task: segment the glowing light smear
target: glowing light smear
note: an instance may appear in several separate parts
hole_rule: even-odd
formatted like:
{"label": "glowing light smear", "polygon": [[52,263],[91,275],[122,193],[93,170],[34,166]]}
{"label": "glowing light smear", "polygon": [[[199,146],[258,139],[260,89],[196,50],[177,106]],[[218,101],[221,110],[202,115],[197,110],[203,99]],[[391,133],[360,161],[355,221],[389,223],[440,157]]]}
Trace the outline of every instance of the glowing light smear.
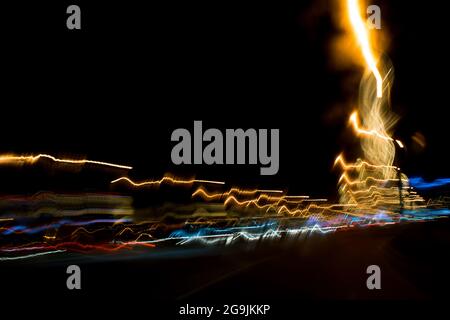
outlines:
{"label": "glowing light smear", "polygon": [[[400,223],[423,222],[450,217],[450,197],[426,202],[409,185],[421,190],[450,184],[450,179],[444,178],[427,183],[420,177],[409,179],[393,164],[395,153],[395,141],[400,148],[404,147],[401,141],[393,139],[388,132],[392,125],[387,107],[389,94],[383,95],[383,90],[390,90],[392,71],[384,72],[386,64],[380,62],[380,66],[386,76],[382,78],[372,51],[369,34],[362,17],[358,0],[347,0],[348,17],[368,68],[376,80],[363,78],[360,88],[360,103],[357,110],[350,117],[350,122],[361,141],[362,155],[353,163],[347,162],[341,153],[333,163],[344,171],[339,180],[340,202],[333,203],[321,198],[315,199],[305,195],[288,195],[286,191],[274,189],[246,189],[234,187],[223,190],[225,182],[212,180],[184,179],[166,176],[158,180],[136,182],[125,176],[111,181],[111,185],[122,182],[134,187],[159,186],[165,183],[171,187],[201,184],[191,195],[192,202],[187,205],[152,205],[149,216],[134,214],[129,199],[98,194],[105,208],[85,208],[80,204],[101,202],[88,202],[85,196],[56,195],[44,193],[34,197],[0,197],[0,205],[5,205],[7,217],[0,219],[0,261],[24,260],[57,253],[110,254],[127,251],[152,250],[174,244],[180,246],[198,242],[205,245],[230,244],[236,241],[257,241],[263,239],[296,239],[314,233],[342,232],[354,229],[389,226]],[[132,167],[88,160],[59,159],[49,155],[42,154],[35,156],[0,156],[0,163],[23,162],[33,163],[44,157],[57,162],[76,164],[89,163],[127,169]],[[41,200],[45,205],[44,210],[50,222],[22,218],[40,214]],[[94,218],[91,214],[116,216],[119,211],[119,218]],[[57,214],[61,212],[76,212],[71,219]],[[77,209],[64,209],[67,204],[74,205]],[[30,213],[20,209],[28,206],[32,208]],[[157,192],[159,188],[149,189],[145,192]],[[88,214],[78,215],[79,210]],[[205,184],[214,190],[206,190]]]}
{"label": "glowing light smear", "polygon": [[9,155],[0,155],[0,164],[8,163],[23,162],[35,163],[36,162],[43,158],[49,159],[55,162],[63,163],[80,165],[87,164],[92,164],[117,168],[122,169],[130,170],[133,168],[130,166],[128,166],[111,163],[84,159],[60,159],[48,154],[40,154],[36,155],[25,156]]}
{"label": "glowing light smear", "polygon": [[422,177],[411,177],[409,180],[411,186],[417,189],[428,189],[435,188],[443,186],[448,185],[450,184],[450,178],[442,178],[434,179],[436,180],[430,182],[426,182]]}
{"label": "glowing light smear", "polygon": [[376,79],[376,85],[377,97],[380,98],[382,97],[382,92],[383,80],[381,75],[377,67],[377,63],[371,48],[368,31],[367,31],[365,22],[361,16],[361,11],[358,0],[348,0],[347,2],[349,18],[359,45],[360,45],[362,53],[367,64]]}
{"label": "glowing light smear", "polygon": [[[396,210],[409,209],[413,210],[425,206],[423,198],[410,190],[408,177],[401,172],[399,167],[393,165],[395,159],[396,143],[401,150],[404,146],[400,140],[392,138],[389,132],[395,122],[395,116],[389,111],[389,94],[384,94],[383,90],[389,92],[393,79],[393,68],[384,60],[378,62],[373,53],[373,46],[366,23],[362,16],[360,1],[356,0],[347,0],[347,12],[351,27],[368,69],[374,77],[376,81],[371,77],[363,76],[360,86],[358,109],[350,115],[349,123],[360,140],[361,152],[360,156],[355,163],[347,163],[342,154],[336,158],[335,165],[339,165],[343,172],[339,180],[340,203],[356,204],[355,210],[363,212],[366,208],[385,210],[392,212]],[[384,78],[380,70],[383,70]]]}
{"label": "glowing light smear", "polygon": [[168,183],[176,185],[190,185],[195,183],[216,184],[222,185],[226,182],[218,181],[207,180],[195,179],[189,179],[185,180],[168,176],[164,176],[164,177],[158,180],[152,180],[140,182],[135,182],[127,177],[121,177],[112,181],[111,180],[111,185],[119,182],[124,181],[133,186],[138,187],[157,185],[159,186],[164,183]]}

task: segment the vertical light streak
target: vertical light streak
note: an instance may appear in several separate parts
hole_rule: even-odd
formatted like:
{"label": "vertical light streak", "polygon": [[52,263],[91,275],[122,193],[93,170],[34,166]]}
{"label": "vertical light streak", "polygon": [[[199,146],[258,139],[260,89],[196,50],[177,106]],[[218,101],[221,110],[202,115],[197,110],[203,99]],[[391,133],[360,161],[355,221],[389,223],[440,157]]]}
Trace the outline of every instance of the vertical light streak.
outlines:
{"label": "vertical light streak", "polygon": [[382,97],[382,88],[383,82],[382,77],[377,67],[377,63],[372,51],[370,43],[369,36],[366,25],[361,17],[360,12],[361,12],[358,0],[347,0],[348,12],[351,24],[356,37],[359,44],[361,48],[363,56],[369,68],[373,74],[376,80],[377,86],[377,97],[380,98]]}

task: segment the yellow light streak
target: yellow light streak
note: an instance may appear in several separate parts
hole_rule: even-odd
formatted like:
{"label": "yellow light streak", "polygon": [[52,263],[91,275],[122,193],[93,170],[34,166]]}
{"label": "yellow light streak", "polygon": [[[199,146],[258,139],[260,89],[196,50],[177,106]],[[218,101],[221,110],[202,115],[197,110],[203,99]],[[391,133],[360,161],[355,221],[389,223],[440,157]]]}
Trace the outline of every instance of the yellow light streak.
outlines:
{"label": "yellow light streak", "polygon": [[87,164],[93,164],[103,166],[113,167],[123,169],[131,170],[133,168],[130,166],[121,165],[107,162],[98,161],[83,159],[63,159],[57,158],[51,155],[45,154],[40,154],[36,155],[23,156],[13,155],[0,155],[0,164],[6,163],[17,162],[25,162],[34,163],[38,161],[42,158],[45,158],[53,161],[54,162],[72,164],[80,165]]}

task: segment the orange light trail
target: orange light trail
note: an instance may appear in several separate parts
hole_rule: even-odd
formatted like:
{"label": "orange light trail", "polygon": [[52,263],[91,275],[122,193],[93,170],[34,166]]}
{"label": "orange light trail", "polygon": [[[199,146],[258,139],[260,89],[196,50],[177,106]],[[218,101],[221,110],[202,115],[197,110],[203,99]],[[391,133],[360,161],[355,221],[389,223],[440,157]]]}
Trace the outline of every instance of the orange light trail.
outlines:
{"label": "orange light trail", "polygon": [[[393,178],[381,179],[370,176],[367,177],[363,180],[358,180],[360,179],[355,180],[351,180],[347,175],[346,173],[343,173],[340,178],[339,181],[340,182],[344,179],[346,183],[350,185],[361,184],[366,184],[369,180],[377,182],[385,183],[386,182],[398,182],[399,180],[400,179]],[[406,179],[401,179],[402,182],[406,183],[409,181]]]}
{"label": "orange light trail", "polygon": [[125,181],[132,186],[139,187],[155,185],[160,185],[166,182],[177,185],[190,185],[195,183],[216,184],[223,185],[226,183],[221,181],[193,179],[184,180],[167,176],[165,176],[158,180],[152,180],[140,182],[136,182],[127,177],[121,177],[110,182],[112,185],[121,181]]}
{"label": "orange light trail", "polygon": [[[279,190],[262,190],[258,189],[248,190],[236,188],[231,188],[229,191],[221,193],[219,192],[210,194],[206,192],[207,191],[202,188],[198,188],[192,195],[192,197],[199,195],[204,199],[207,200],[215,200],[220,199],[224,197],[230,196],[231,194],[248,195],[253,195],[259,193],[283,193],[283,191]],[[292,197],[306,197],[307,199],[307,196],[289,196]]]}
{"label": "orange light trail", "polygon": [[358,0],[347,0],[348,12],[351,24],[359,45],[360,45],[364,58],[369,68],[373,74],[376,80],[377,86],[377,97],[380,98],[382,97],[382,88],[383,82],[382,77],[377,67],[377,63],[371,48],[368,31],[367,32],[366,25],[360,15],[361,11]]}
{"label": "orange light trail", "polygon": [[371,136],[375,136],[382,139],[391,141],[394,139],[386,135],[382,134],[375,130],[369,130],[361,128],[361,127],[358,120],[358,115],[357,111],[354,111],[351,115],[349,119],[349,121],[352,125],[357,134],[367,135]]}
{"label": "orange light trail", "polygon": [[27,162],[34,163],[38,161],[43,158],[49,159],[55,162],[73,164],[79,165],[88,164],[92,164],[117,168],[122,169],[130,170],[133,168],[130,166],[128,166],[111,163],[84,159],[63,159],[57,158],[51,155],[45,154],[39,154],[37,155],[24,156],[10,155],[0,155],[0,164],[4,163],[17,162]]}

